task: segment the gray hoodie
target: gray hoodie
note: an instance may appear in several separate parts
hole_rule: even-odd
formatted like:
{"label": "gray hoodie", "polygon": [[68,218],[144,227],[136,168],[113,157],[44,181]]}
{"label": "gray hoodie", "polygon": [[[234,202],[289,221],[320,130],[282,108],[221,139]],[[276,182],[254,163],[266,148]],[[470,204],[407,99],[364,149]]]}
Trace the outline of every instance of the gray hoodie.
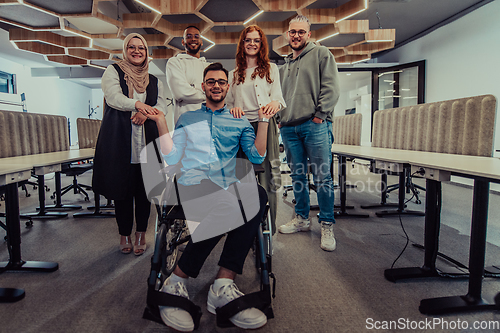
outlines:
{"label": "gray hoodie", "polygon": [[340,90],[337,66],[333,55],[328,48],[309,42],[300,54],[296,59],[292,59],[292,54],[285,58],[285,63],[280,69],[281,86],[287,107],[280,111],[280,121],[282,126],[295,126],[315,117],[332,122],[334,108],[339,98]]}

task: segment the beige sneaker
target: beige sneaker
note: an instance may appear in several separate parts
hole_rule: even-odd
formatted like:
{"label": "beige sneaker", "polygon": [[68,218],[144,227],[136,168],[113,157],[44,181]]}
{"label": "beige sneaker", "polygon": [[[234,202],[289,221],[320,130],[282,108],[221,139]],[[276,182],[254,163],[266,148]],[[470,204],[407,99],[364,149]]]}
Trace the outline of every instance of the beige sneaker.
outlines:
{"label": "beige sneaker", "polygon": [[333,227],[333,223],[329,222],[321,222],[321,248],[326,251],[334,251],[336,248],[336,241],[334,236]]}
{"label": "beige sneaker", "polygon": [[278,230],[279,230],[280,233],[289,234],[298,232],[303,231],[309,231],[310,229],[310,221],[311,220],[302,218],[300,215],[296,215],[296,217],[289,222],[283,225],[279,226]]}

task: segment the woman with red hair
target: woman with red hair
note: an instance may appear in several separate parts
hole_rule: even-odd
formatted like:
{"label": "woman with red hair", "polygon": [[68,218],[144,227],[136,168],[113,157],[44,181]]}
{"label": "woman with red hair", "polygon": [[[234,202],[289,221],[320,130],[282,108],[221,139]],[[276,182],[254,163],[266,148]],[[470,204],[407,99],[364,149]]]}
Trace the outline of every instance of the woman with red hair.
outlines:
{"label": "woman with red hair", "polygon": [[[259,121],[268,121],[264,119],[259,119],[258,114],[259,109],[264,109],[264,113],[274,115],[286,106],[282,94],[278,69],[275,63],[270,63],[268,54],[269,50],[267,39],[261,28],[255,25],[250,25],[243,30],[239,39],[236,56],[236,68],[228,74],[230,88],[226,98],[227,106],[235,117],[246,116],[256,131]],[[259,175],[259,182],[267,191],[269,200],[272,228],[274,234],[275,228],[277,201],[277,190],[281,185],[281,178],[279,154],[278,131],[276,117],[272,117],[269,122],[268,131],[267,154],[263,163],[264,173]]]}

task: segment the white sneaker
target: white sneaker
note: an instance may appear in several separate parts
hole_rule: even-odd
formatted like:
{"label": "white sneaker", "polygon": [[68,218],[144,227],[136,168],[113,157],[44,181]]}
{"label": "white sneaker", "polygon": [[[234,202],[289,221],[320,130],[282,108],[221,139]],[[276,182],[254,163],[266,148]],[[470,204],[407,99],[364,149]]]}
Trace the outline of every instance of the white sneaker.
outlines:
{"label": "white sneaker", "polygon": [[[209,291],[207,303],[207,309],[211,314],[216,314],[215,309],[225,305],[231,301],[244,295],[237,287],[234,282],[223,286],[218,290],[214,290],[214,285],[212,284]],[[245,329],[256,329],[264,326],[267,322],[267,317],[263,312],[256,308],[250,308],[241,311],[229,319],[237,327]]]}
{"label": "white sneaker", "polygon": [[289,234],[298,232],[303,231],[309,231],[310,229],[310,221],[311,220],[302,218],[300,215],[296,215],[296,217],[289,222],[285,224],[278,227],[278,229],[280,233]]}
{"label": "white sneaker", "polygon": [[321,222],[321,248],[326,251],[334,251],[336,248],[336,241],[334,236],[333,227],[333,223],[331,222]]}
{"label": "white sneaker", "polygon": [[[176,330],[184,332],[190,332],[194,330],[194,323],[190,314],[186,311],[182,309],[174,307],[163,306],[159,306],[160,314],[163,321],[166,325]],[[163,292],[184,297],[189,299],[187,290],[185,284],[181,282],[177,282],[176,284],[169,284],[169,279],[167,279],[162,287],[159,291]]]}

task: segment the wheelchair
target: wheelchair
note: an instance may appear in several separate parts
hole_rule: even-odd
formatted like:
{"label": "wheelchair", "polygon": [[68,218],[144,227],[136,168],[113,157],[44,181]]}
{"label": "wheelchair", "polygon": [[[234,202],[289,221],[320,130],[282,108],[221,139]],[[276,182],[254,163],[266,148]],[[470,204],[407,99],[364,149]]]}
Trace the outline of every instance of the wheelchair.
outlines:
{"label": "wheelchair", "polygon": [[[163,285],[164,281],[172,274],[180,257],[180,246],[187,243],[191,238],[187,225],[178,190],[175,174],[179,172],[178,166],[169,166],[163,170],[166,185],[159,199],[151,198],[156,207],[157,213],[156,235],[154,253],[151,259],[151,268],[148,280],[147,305],[144,311],[143,318],[163,324],[159,311],[159,306],[173,306],[181,308],[190,313],[193,319],[196,329],[198,328],[201,316],[201,308],[185,298],[178,296],[164,293],[159,291]],[[228,319],[242,310],[252,307],[258,308],[270,319],[274,317],[271,301],[275,296],[276,279],[271,269],[272,257],[272,230],[269,230],[271,225],[268,214],[269,206],[267,203],[264,216],[259,227],[253,249],[257,271],[260,275],[260,290],[256,292],[247,294],[232,301],[223,307],[216,309],[217,326],[222,327],[234,326]],[[253,165],[254,172],[261,172],[261,166]],[[238,201],[243,212],[242,200]],[[269,283],[273,279],[273,284]]]}

